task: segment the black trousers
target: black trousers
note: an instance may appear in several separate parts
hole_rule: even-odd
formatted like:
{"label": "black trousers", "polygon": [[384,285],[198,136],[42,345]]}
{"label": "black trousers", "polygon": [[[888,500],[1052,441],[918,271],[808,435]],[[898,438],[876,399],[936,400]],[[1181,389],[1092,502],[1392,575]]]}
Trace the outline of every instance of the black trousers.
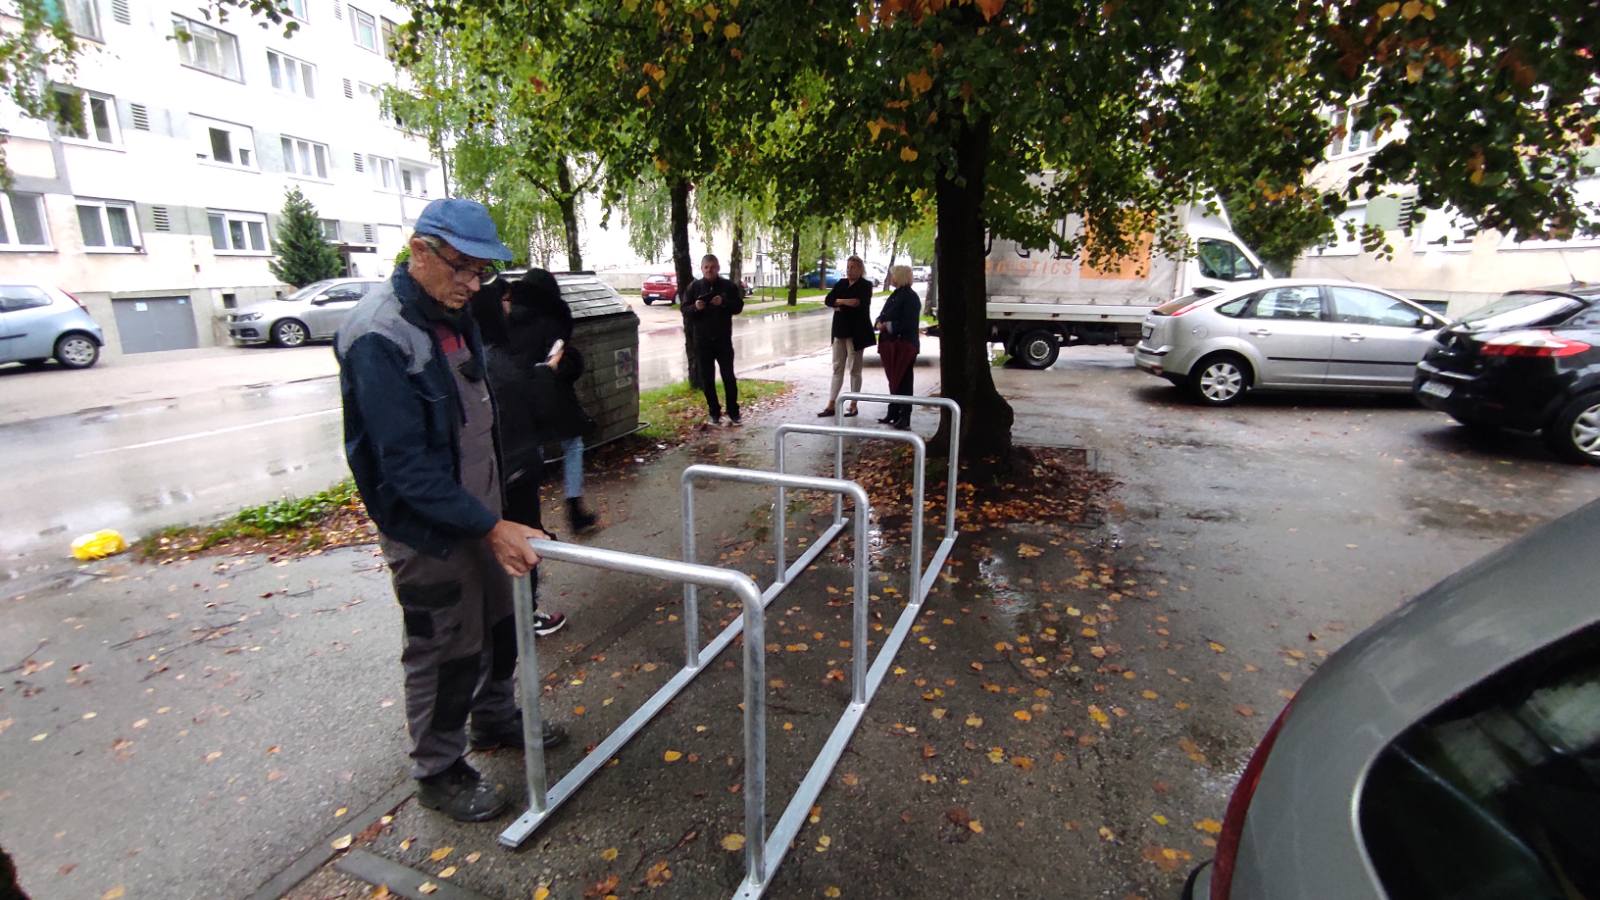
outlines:
{"label": "black trousers", "polygon": [[[912,365],[907,366],[905,373],[899,382],[891,386],[891,394],[911,396],[914,392],[914,369],[915,365],[914,360]],[[913,407],[909,404],[889,404],[888,416],[893,424],[909,425]]]}
{"label": "black trousers", "polygon": [[740,417],[738,402],[737,380],[734,371],[734,351],[731,340],[711,341],[701,340],[696,345],[698,369],[706,400],[709,415],[714,418],[720,417],[722,410],[716,391],[715,369],[720,368],[727,403],[726,408],[729,416],[736,419]]}

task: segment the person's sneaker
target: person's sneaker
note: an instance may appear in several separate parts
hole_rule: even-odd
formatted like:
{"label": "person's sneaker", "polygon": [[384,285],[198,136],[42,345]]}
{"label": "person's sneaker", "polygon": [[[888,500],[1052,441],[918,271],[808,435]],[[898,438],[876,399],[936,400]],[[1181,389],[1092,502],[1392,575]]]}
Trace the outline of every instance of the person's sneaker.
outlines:
{"label": "person's sneaker", "polygon": [[439,811],[458,822],[483,822],[496,818],[505,812],[512,800],[511,794],[504,785],[489,782],[463,760],[457,760],[450,768],[436,775],[418,779],[417,798],[422,807]]}
{"label": "person's sneaker", "polygon": [[709,416],[707,419],[705,424],[709,427],[720,427],[722,424],[722,418],[719,416]]}
{"label": "person's sneaker", "polygon": [[[480,728],[475,722],[470,729],[470,746],[472,750],[484,751],[502,748],[525,749],[522,712],[518,710],[513,717],[495,725]],[[544,749],[552,749],[566,742],[568,736],[566,730],[546,720],[542,724]]]}
{"label": "person's sneaker", "polygon": [[736,427],[742,425],[742,419],[738,416],[734,415],[729,417],[729,424]]}
{"label": "person's sneaker", "polygon": [[534,612],[534,631],[537,636],[544,637],[554,634],[565,626],[567,620],[564,614],[560,613],[547,614],[539,612]]}

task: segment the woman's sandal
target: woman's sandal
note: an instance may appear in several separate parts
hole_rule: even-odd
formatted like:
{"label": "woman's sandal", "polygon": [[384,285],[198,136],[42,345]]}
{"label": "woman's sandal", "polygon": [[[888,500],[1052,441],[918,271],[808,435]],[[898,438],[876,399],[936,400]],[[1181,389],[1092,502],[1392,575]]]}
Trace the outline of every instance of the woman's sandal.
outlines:
{"label": "woman's sandal", "polygon": [[831,417],[835,415],[835,408],[831,406],[816,414],[820,418],[827,417]]}
{"label": "woman's sandal", "polygon": [[844,417],[856,417],[859,413],[859,408],[853,403],[850,408],[844,413]]}

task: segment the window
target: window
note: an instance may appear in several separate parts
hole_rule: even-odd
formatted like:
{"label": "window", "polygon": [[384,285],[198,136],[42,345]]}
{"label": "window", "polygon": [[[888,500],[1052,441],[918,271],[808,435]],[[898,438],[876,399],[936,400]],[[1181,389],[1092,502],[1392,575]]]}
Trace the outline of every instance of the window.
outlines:
{"label": "window", "polygon": [[63,136],[105,144],[118,144],[120,140],[116,119],[114,99],[107,95],[64,87],[56,87],[55,92],[58,125]]}
{"label": "window", "polygon": [[294,18],[303,22],[308,21],[306,6],[306,0],[284,0],[281,8],[288,13]]}
{"label": "window", "polygon": [[1595,867],[1592,810],[1600,785],[1594,761],[1600,753],[1600,629],[1591,626],[1508,665],[1408,729],[1382,752],[1365,780],[1359,800],[1359,832],[1387,896],[1421,900],[1486,900],[1493,897],[1551,898],[1600,896],[1600,868]]}
{"label": "window", "polygon": [[103,38],[96,0],[46,0],[45,5],[46,17],[53,22],[61,21],[63,15],[75,35],[103,42]]}
{"label": "window", "polygon": [[338,243],[340,240],[340,228],[338,220],[330,219],[321,219],[322,232],[325,239],[333,243]]}
{"label": "window", "polygon": [[0,248],[11,250],[29,249],[49,249],[50,245],[42,195],[26,193],[5,192],[0,194]]}
{"label": "window", "polygon": [[269,50],[267,54],[267,58],[270,81],[274,89],[310,98],[315,98],[315,65],[278,52]]}
{"label": "window", "polygon": [[237,40],[234,36],[207,25],[178,16],[173,16],[174,30],[182,61],[185,65],[237,81],[243,81]]}
{"label": "window", "polygon": [[285,169],[288,173],[321,179],[328,179],[328,148],[324,145],[297,138],[285,136],[281,140]]}
{"label": "window", "polygon": [[349,8],[352,27],[355,42],[360,46],[374,52],[379,52],[379,37],[377,23],[373,16],[352,6]]}
{"label": "window", "polygon": [[401,185],[404,193],[410,196],[421,197],[428,197],[427,179],[427,173],[425,169],[401,165],[400,171]]}
{"label": "window", "polygon": [[393,190],[397,184],[395,163],[393,159],[369,155],[367,163],[380,189]]}
{"label": "window", "polygon": [[396,58],[396,50],[398,45],[397,24],[385,17],[381,22],[381,32],[383,45],[384,56],[392,61]]}
{"label": "window", "polygon": [[[1600,234],[1585,235],[1576,232],[1565,238],[1539,239],[1522,239],[1520,235],[1515,235],[1504,244],[1503,249],[1535,249],[1560,248],[1600,247]],[[1590,177],[1576,181],[1573,186],[1573,193],[1576,204],[1588,207],[1600,207],[1600,177]]]}
{"label": "window", "polygon": [[1345,286],[1332,286],[1330,291],[1333,304],[1334,320],[1340,323],[1415,328],[1423,327],[1423,313],[1393,297],[1373,291]]}
{"label": "window", "polygon": [[1226,241],[1211,239],[1199,239],[1197,243],[1197,256],[1203,277],[1228,281],[1253,279],[1260,273],[1238,247]]}
{"label": "window", "polygon": [[266,253],[269,249],[266,234],[266,216],[257,213],[208,210],[208,218],[214,249],[220,253]]}
{"label": "window", "polygon": [[190,117],[198,133],[199,145],[196,150],[196,157],[216,163],[251,169],[257,168],[253,132],[249,127],[195,116]]}
{"label": "window", "polygon": [[0,285],[0,312],[10,312],[43,307],[51,305],[51,296],[41,288],[30,285]]}
{"label": "window", "polygon": [[140,247],[134,204],[122,201],[87,200],[81,198],[76,201],[78,218],[85,248],[105,251],[137,251]]}
{"label": "window", "polygon": [[1331,117],[1333,133],[1327,154],[1331,158],[1363,152],[1372,149],[1374,144],[1371,130],[1356,130],[1356,124],[1366,104],[1356,104],[1348,108],[1336,110]]}
{"label": "window", "polygon": [[380,121],[391,122],[391,117],[387,108],[383,101],[382,88],[370,84],[357,82],[357,90],[363,102],[371,104],[374,113]]}
{"label": "window", "polygon": [[1247,314],[1249,318],[1288,320],[1317,321],[1322,319],[1322,302],[1319,288],[1313,285],[1267,289],[1254,295],[1252,308]]}
{"label": "window", "polygon": [[1320,256],[1348,256],[1357,255],[1362,252],[1362,228],[1366,225],[1367,208],[1364,204],[1348,209],[1333,221],[1334,232],[1314,251]]}

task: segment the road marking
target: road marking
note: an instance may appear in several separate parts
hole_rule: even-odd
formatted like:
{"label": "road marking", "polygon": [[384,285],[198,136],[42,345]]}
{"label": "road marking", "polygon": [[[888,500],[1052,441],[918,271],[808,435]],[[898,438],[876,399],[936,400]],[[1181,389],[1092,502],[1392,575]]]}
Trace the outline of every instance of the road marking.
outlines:
{"label": "road marking", "polygon": [[126,451],[165,445],[226,434],[254,428],[342,412],[342,406],[323,410],[271,419],[240,425],[177,436],[77,454],[74,458],[80,459]]}

